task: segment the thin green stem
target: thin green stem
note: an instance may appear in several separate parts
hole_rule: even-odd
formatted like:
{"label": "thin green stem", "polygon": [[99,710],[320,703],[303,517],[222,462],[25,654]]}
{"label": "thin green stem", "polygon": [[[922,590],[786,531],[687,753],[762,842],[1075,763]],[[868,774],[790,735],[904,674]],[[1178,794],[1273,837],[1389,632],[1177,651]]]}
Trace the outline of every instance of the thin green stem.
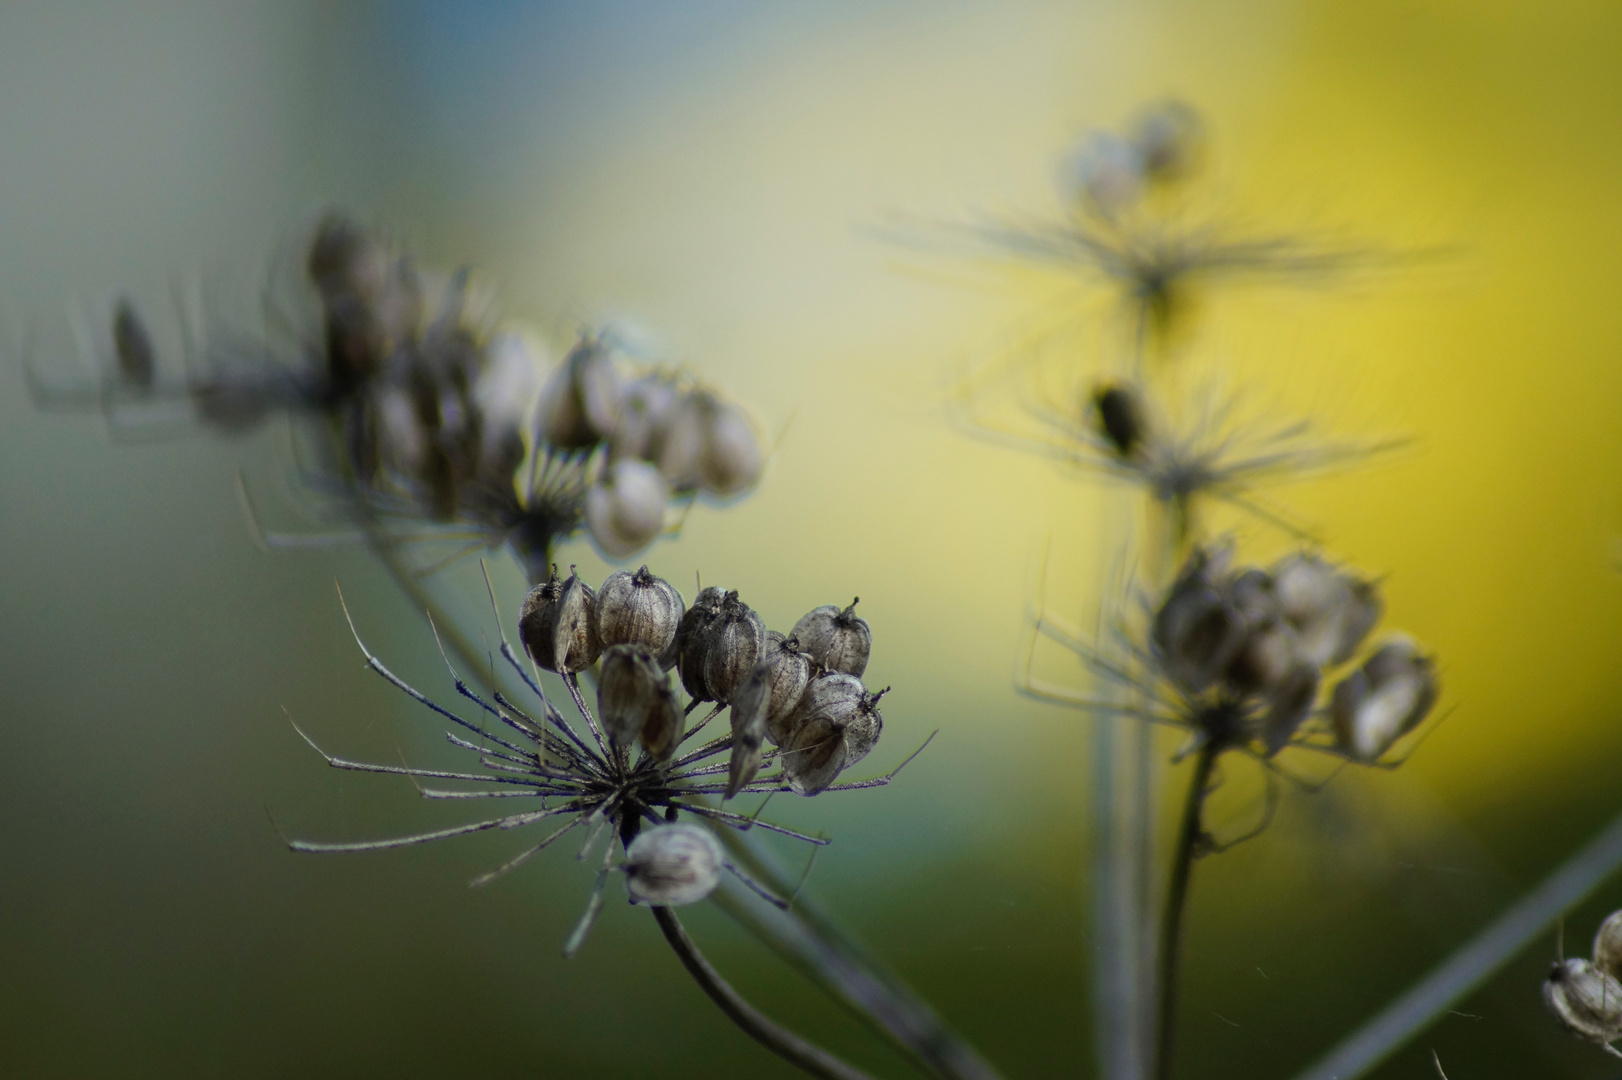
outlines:
{"label": "thin green stem", "polygon": [[1159,947],[1158,1007],[1154,1076],[1159,1080],[1168,1080],[1172,1074],[1173,1049],[1175,1045],[1182,934],[1193,863],[1205,841],[1203,810],[1216,760],[1221,750],[1221,743],[1213,741],[1203,746],[1196,755],[1193,774],[1184,805],[1164,908]]}
{"label": "thin green stem", "polygon": [[667,907],[653,907],[652,912],[667,940],[688,972],[724,1014],[760,1044],[809,1075],[824,1080],[873,1080],[870,1076],[777,1024],[753,1007],[734,990],[709,963],[689,937],[673,910]]}

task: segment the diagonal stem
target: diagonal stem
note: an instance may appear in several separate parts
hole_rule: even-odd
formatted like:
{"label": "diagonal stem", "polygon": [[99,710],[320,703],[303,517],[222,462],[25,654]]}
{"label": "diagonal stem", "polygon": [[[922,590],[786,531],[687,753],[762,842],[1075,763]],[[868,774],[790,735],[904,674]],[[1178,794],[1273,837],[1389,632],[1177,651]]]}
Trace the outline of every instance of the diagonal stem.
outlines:
{"label": "diagonal stem", "polygon": [[652,912],[667,940],[688,972],[725,1015],[759,1043],[811,1076],[824,1080],[873,1080],[869,1075],[853,1067],[777,1024],[748,1003],[714,969],[688,936],[673,910],[667,907],[652,907]]}

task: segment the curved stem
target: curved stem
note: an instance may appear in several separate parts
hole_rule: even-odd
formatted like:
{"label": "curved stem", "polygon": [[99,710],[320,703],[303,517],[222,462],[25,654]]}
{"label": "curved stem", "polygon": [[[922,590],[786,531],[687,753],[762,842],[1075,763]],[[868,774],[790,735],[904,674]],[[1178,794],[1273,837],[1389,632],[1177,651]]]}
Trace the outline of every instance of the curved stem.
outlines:
{"label": "curved stem", "polygon": [[1159,950],[1158,1005],[1154,1075],[1160,1080],[1169,1080],[1175,1043],[1182,931],[1193,862],[1203,841],[1203,809],[1220,744],[1214,741],[1202,747],[1198,753],[1183,811],[1166,899]]}
{"label": "curved stem", "polygon": [[653,907],[652,912],[667,940],[689,973],[724,1014],[759,1043],[808,1074],[826,1080],[873,1080],[869,1075],[849,1065],[770,1020],[741,997],[713,968],[687,935],[673,910],[667,907]]}

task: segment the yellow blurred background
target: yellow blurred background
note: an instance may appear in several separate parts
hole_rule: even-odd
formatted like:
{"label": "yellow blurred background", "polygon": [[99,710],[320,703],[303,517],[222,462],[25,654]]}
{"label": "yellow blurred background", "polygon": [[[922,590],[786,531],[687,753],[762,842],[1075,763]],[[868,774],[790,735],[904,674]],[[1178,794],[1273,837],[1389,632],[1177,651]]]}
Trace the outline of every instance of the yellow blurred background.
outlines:
{"label": "yellow blurred background", "polygon": [[[1619,774],[1622,310],[1612,297],[1622,279],[1622,10],[1610,3],[897,3],[72,5],[0,10],[0,294],[12,356],[49,337],[67,304],[127,291],[161,311],[173,280],[197,275],[251,289],[269,259],[330,205],[387,225],[435,263],[472,264],[501,286],[504,309],[562,345],[580,324],[622,319],[753,408],[781,442],[759,492],[729,508],[701,507],[645,560],[688,592],[695,573],[731,585],[780,630],[809,608],[858,596],[876,637],[870,684],[893,684],[874,767],[889,768],[939,727],[942,736],[892,787],[770,808],[783,821],[832,833],[811,887],[1012,1077],[1094,1074],[1087,996],[1086,792],[1092,720],[1016,698],[1012,686],[1036,596],[1088,623],[1133,502],[1092,477],[970,436],[947,406],[956,375],[1005,354],[1057,312],[1099,343],[1111,311],[1087,283],[883,238],[896,221],[1057,220],[1056,162],[1076,137],[1170,94],[1200,108],[1212,135],[1210,184],[1230,221],[1268,233],[1331,234],[1394,249],[1448,248],[1448,257],[1315,289],[1215,288],[1203,294],[1185,358],[1283,419],[1306,413],[1335,435],[1411,435],[1410,447],[1343,473],[1270,491],[1338,555],[1385,577],[1388,617],[1439,655],[1448,717],[1402,770],[1345,776],[1321,795],[1290,793],[1269,833],[1198,868],[1190,927],[1183,1076],[1290,1076],[1441,958],[1621,809]],[[724,1021],[683,976],[642,913],[614,903],[578,959],[557,956],[591,876],[561,850],[485,892],[464,883],[512,853],[510,836],[327,861],[287,855],[263,812],[297,835],[366,838],[446,823],[402,782],[332,773],[287,728],[284,707],[332,753],[451,762],[434,723],[362,670],[331,589],[337,576],[372,650],[425,690],[451,692],[425,624],[363,552],[265,556],[252,547],[232,492],[234,469],[269,488],[290,464],[286,434],[115,441],[97,415],[40,412],[17,363],[0,379],[0,695],[0,1064],[7,1076],[301,1075],[788,1076]],[[1428,1076],[1430,1046],[1457,1077],[1599,1074],[1602,1056],[1558,1033],[1536,996],[1553,934],[1373,1076]],[[903,1063],[719,914],[691,920],[716,962],[765,1007],[887,1076]],[[473,636],[492,633],[476,565],[464,562],[434,582]],[[1289,539],[1225,514],[1247,558],[1270,559]],[[1578,941],[1622,898],[1621,879],[1570,918]],[[1233,820],[1253,812],[1258,778],[1235,769]],[[493,566],[509,620],[523,588],[515,565]],[[594,581],[608,569],[583,541],[563,553]],[[34,352],[45,371],[77,372],[75,357]]]}

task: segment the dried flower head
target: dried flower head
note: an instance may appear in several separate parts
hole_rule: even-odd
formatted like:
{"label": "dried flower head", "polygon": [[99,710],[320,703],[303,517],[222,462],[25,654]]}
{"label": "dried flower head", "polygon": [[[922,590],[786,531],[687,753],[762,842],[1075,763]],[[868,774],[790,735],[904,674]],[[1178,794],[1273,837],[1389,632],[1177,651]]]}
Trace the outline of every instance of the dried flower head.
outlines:
{"label": "dried flower head", "polygon": [[[584,831],[583,859],[602,833],[611,829],[626,857],[621,864],[633,902],[670,906],[695,902],[713,890],[724,868],[773,902],[787,906],[726,862],[709,831],[677,821],[683,814],[736,829],[762,828],[821,846],[826,840],[709,804],[708,797],[863,789],[887,784],[912,757],[887,774],[871,779],[836,784],[837,769],[820,768],[814,783],[806,783],[803,770],[791,770],[789,751],[760,751],[770,682],[764,668],[752,668],[735,694],[732,732],[682,751],[721,710],[719,705],[690,729],[684,723],[696,700],[679,710],[668,676],[643,644],[616,644],[605,651],[596,714],[588,707],[573,671],[564,663],[562,680],[580,720],[570,724],[503,638],[501,654],[536,699],[538,708],[525,712],[497,689],[487,698],[451,672],[457,693],[481,711],[484,720],[470,719],[434,702],[401,680],[361,645],[370,669],[442,718],[478,736],[476,741],[448,732],[450,743],[477,756],[480,772],[360,763],[319,752],[335,768],[478,784],[459,790],[419,789],[429,799],[534,798],[539,808],[395,839],[347,843],[289,842],[295,852],[350,852],[395,848],[492,829],[516,829],[554,818],[567,819],[540,841],[473,883],[482,885],[505,874],[573,829]],[[877,695],[861,694],[859,681],[839,674],[855,686],[850,705],[819,709],[842,726],[841,765],[861,758],[878,738]],[[555,628],[569,586],[554,579],[527,596],[520,626],[538,617]],[[616,866],[612,839],[600,860],[597,881],[586,910],[564,947],[567,955],[579,949],[601,906],[606,879]],[[741,605],[734,594],[724,594],[719,606]],[[534,653],[534,632],[525,636],[525,647]],[[553,655],[566,653],[566,646],[553,644]],[[702,592],[703,610],[715,606]]]}

